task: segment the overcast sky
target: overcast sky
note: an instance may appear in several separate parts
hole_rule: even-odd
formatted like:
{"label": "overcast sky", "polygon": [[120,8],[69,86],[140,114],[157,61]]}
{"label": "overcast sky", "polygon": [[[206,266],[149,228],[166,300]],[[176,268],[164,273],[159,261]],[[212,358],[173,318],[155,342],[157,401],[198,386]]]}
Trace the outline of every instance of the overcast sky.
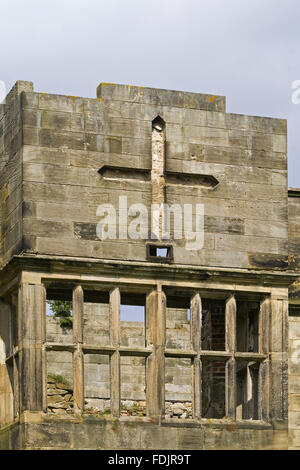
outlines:
{"label": "overcast sky", "polygon": [[96,88],[100,81],[226,95],[228,112],[288,118],[288,141],[289,185],[300,187],[300,106],[292,103],[292,82],[300,79],[300,0],[83,0],[2,0],[0,14],[1,63],[0,78],[9,90],[17,79],[34,81],[35,91],[91,97],[96,97]]}

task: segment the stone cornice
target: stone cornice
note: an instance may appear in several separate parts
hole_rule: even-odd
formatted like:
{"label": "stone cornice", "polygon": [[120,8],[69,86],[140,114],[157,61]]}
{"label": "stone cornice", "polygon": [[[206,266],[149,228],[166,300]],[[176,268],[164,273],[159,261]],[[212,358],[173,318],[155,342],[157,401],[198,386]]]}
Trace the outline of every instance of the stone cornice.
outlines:
{"label": "stone cornice", "polygon": [[145,262],[136,262],[120,260],[114,260],[57,256],[33,255],[22,254],[14,256],[12,260],[3,268],[0,274],[0,280],[1,284],[5,283],[9,279],[21,270],[26,270],[35,272],[54,273],[104,275],[138,277],[145,280],[154,278],[158,281],[166,280],[171,281],[208,281],[213,282],[236,283],[251,285],[288,287],[300,277],[298,273],[287,271],[271,271],[212,267],[157,263]]}

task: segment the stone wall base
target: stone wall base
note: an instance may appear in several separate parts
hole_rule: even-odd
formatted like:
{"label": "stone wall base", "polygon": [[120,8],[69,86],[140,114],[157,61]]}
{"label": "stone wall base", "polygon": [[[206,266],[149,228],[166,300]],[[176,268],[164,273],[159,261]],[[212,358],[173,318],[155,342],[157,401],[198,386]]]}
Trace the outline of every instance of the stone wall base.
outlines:
{"label": "stone wall base", "polygon": [[75,421],[64,421],[54,417],[39,423],[30,423],[14,424],[5,428],[0,431],[0,449],[8,449],[12,450],[19,449],[93,449],[102,450],[109,449],[122,450],[126,449],[141,450],[171,450],[223,450],[230,449],[241,450],[245,449],[250,450],[288,450],[288,432],[286,428],[282,429],[282,425],[275,429],[268,426],[255,425],[248,427],[240,427],[235,424],[219,424],[209,423],[204,425],[165,423],[159,425],[152,422],[144,422],[101,419],[91,418]]}

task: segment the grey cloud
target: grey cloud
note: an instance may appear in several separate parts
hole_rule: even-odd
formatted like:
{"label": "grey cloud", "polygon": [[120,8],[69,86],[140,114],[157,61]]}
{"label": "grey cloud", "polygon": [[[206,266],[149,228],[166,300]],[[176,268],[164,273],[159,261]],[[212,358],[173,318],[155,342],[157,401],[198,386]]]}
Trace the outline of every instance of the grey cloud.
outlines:
{"label": "grey cloud", "polygon": [[0,77],[9,89],[17,79],[33,80],[36,90],[45,92],[87,96],[95,96],[95,89],[100,81],[122,83],[227,95],[227,111],[245,114],[264,115],[288,119],[288,146],[290,185],[300,187],[300,165],[299,161],[300,137],[300,105],[293,105],[291,101],[291,82],[300,78],[299,55],[299,31],[300,3],[296,0],[149,0],[88,0],[82,1],[62,0],[58,1],[12,0],[1,4],[0,15],[1,26]]}

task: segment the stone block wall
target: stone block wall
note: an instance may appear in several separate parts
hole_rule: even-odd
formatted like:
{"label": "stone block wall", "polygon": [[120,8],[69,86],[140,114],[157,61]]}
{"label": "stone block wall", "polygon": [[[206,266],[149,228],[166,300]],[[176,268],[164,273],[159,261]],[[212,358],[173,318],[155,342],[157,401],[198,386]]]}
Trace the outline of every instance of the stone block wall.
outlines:
{"label": "stone block wall", "polygon": [[5,105],[0,105],[0,191],[1,195],[0,208],[0,265],[5,265],[11,258],[14,254],[22,251],[23,243],[22,239],[23,231],[23,225],[22,221],[23,213],[23,190],[22,186],[23,180],[22,169],[23,165],[22,160],[23,131],[22,114],[22,92],[33,92],[33,84],[29,82],[18,81],[7,96]]}
{"label": "stone block wall", "polygon": [[49,375],[47,379],[47,409],[48,413],[52,413],[58,415],[60,415],[73,412],[74,401],[73,396],[73,388],[66,380],[61,381],[59,377]]}
{"label": "stone block wall", "polygon": [[[15,152],[15,144],[6,148],[10,158],[3,161],[5,175],[0,182],[3,199],[7,199],[7,183],[12,165],[19,180],[9,182],[9,193],[22,182],[23,190],[13,208],[15,212],[8,227],[2,224],[5,263],[9,260],[23,234],[21,250],[40,254],[140,261],[147,261],[145,240],[99,240],[96,235],[96,227],[99,219],[95,213],[99,204],[109,203],[118,208],[119,196],[127,196],[128,207],[134,203],[143,203],[150,211],[151,197],[151,182],[143,175],[151,170],[152,161],[151,146],[152,120],[159,114],[166,122],[166,171],[173,174],[209,175],[219,182],[213,189],[194,184],[186,184],[176,181],[166,185],[166,204],[204,204],[204,248],[195,252],[187,252],[184,240],[174,240],[174,263],[237,268],[282,269],[287,267],[287,209],[286,120],[227,114],[223,97],[112,84],[100,84],[97,99],[55,95],[33,92],[32,85],[26,82],[22,87],[17,109],[21,122],[11,121],[13,136],[21,128],[20,153]],[[108,179],[98,171],[106,165],[127,170],[127,178]],[[13,108],[7,103],[1,116],[8,116]],[[11,241],[13,224],[17,224],[14,230],[15,235]],[[7,117],[2,119],[2,128]]]}

